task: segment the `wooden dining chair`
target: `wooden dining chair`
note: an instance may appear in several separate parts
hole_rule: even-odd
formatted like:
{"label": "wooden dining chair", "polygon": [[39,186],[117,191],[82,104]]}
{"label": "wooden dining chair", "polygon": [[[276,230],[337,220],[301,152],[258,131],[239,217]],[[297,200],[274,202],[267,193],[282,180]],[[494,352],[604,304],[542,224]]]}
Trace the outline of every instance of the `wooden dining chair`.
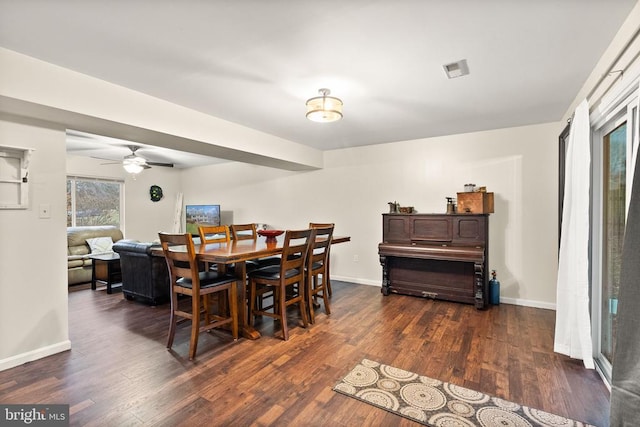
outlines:
{"label": "wooden dining chair", "polygon": [[[231,224],[231,236],[233,240],[256,240],[258,237],[256,223],[250,223],[248,224]],[[280,264],[280,256],[273,256],[271,257],[259,258],[259,259],[247,261],[246,265],[249,272],[256,269]]]}
{"label": "wooden dining chair", "polygon": [[230,228],[231,228],[231,234],[233,240],[254,240],[258,238],[257,232],[257,228],[255,223],[251,223],[249,224],[232,224]]}
{"label": "wooden dining chair", "polygon": [[[259,269],[249,273],[250,291],[249,290],[250,318],[254,325],[256,315],[268,316],[281,321],[284,341],[288,340],[289,336],[287,321],[287,307],[294,304],[298,304],[304,327],[308,326],[307,312],[304,292],[305,268],[305,260],[315,233],[313,229],[286,231],[280,264]],[[269,313],[268,308],[261,309],[256,307],[256,303],[259,287],[267,288],[273,291],[274,297],[273,311]]]}
{"label": "wooden dining chair", "polygon": [[199,235],[201,242],[206,244],[215,243],[226,243],[230,242],[231,238],[230,230],[227,225],[213,226],[202,226],[202,225],[198,227]]}
{"label": "wooden dining chair", "polygon": [[314,227],[315,239],[311,243],[306,262],[305,272],[306,276],[304,293],[306,297],[310,323],[315,323],[315,311],[314,306],[318,304],[317,301],[318,296],[322,297],[326,314],[330,315],[330,309],[328,297],[328,267],[329,253],[334,226],[330,225],[326,227]]}
{"label": "wooden dining chair", "polygon": [[[325,286],[329,297],[332,297],[332,292],[329,269],[330,271],[330,250],[331,249],[330,245],[327,251],[326,272],[326,280],[324,275],[322,280],[325,280]],[[319,228],[334,227],[334,223],[319,223],[309,222],[309,228]]]}
{"label": "wooden dining chair", "polygon": [[[200,240],[201,244],[224,243],[229,243],[231,239],[229,227],[225,225],[217,226],[201,226],[198,227]],[[209,265],[209,263],[205,263],[205,268],[207,269],[218,270],[222,272],[226,272],[226,266],[222,264],[220,265]]]}
{"label": "wooden dining chair", "polygon": [[[169,271],[171,294],[171,309],[167,348],[172,348],[174,340],[178,318],[191,320],[191,331],[189,353],[190,361],[195,357],[198,341],[199,333],[226,325],[231,325],[231,331],[234,341],[238,339],[237,278],[232,275],[206,270],[201,272],[196,257],[195,245],[190,234],[177,234],[159,233],[160,241]],[[225,309],[220,308],[223,304],[218,304],[218,314],[213,314],[210,296],[221,293],[219,303],[225,295]],[[189,312],[179,307],[178,294],[191,297],[191,311]],[[201,321],[201,311],[205,313]]]}

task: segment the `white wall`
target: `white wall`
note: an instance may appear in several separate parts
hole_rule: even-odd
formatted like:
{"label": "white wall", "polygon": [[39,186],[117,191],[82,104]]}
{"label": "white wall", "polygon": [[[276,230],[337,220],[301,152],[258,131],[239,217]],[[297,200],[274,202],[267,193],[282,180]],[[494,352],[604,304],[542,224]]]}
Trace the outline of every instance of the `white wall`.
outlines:
{"label": "white wall", "polygon": [[454,196],[469,182],[484,186],[495,193],[495,213],[490,216],[490,268],[497,270],[504,302],[551,308],[555,306],[555,285],[557,269],[557,137],[561,127],[559,123],[538,125],[330,151],[325,153],[325,169],[308,172],[292,172],[238,163],[230,163],[190,169],[181,173],[185,203],[220,203],[223,211],[232,210],[234,222],[265,222],[276,228],[302,228],[310,222],[335,222],[337,235],[350,235],[353,241],[333,247],[332,272],[334,278],[375,285],[381,285],[381,270],[377,250],[382,234],[382,213],[388,211],[387,201],[397,201],[404,206],[413,206],[422,213],[445,212],[446,196]]}
{"label": "white wall", "polygon": [[[66,247],[65,133],[26,121],[14,122],[0,118],[0,144],[35,149],[30,162],[29,183],[29,208],[25,210],[0,210],[0,370],[56,353],[70,348],[68,325]],[[39,218],[39,208],[41,204],[49,204],[51,217],[46,219]]]}

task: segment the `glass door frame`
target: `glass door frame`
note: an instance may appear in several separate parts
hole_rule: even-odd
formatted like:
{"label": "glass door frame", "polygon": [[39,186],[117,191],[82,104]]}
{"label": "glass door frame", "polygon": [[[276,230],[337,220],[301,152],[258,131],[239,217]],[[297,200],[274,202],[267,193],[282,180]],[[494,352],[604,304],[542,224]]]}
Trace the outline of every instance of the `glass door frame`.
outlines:
{"label": "glass door frame", "polygon": [[626,179],[627,185],[626,205],[627,213],[633,175],[632,163],[637,155],[638,139],[638,87],[635,83],[607,109],[607,114],[600,114],[595,120],[591,120],[592,124],[591,150],[592,154],[591,195],[590,270],[592,339],[595,361],[607,382],[611,382],[612,365],[602,353],[602,321],[603,281],[604,268],[603,263],[603,236],[604,228],[602,222],[604,215],[604,167],[603,162],[605,157],[603,140],[605,136],[621,125],[626,122],[627,126],[626,138],[627,142],[626,167],[627,173]]}

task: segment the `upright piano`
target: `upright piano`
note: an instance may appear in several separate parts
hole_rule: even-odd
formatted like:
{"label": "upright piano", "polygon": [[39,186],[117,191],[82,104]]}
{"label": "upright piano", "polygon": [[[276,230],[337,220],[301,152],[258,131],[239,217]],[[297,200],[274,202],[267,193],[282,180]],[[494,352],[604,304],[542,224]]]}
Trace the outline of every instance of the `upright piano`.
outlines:
{"label": "upright piano", "polygon": [[382,292],[385,296],[393,293],[474,304],[477,309],[487,308],[488,301],[488,214],[390,214],[383,214],[383,240],[379,245],[379,257],[383,269]]}

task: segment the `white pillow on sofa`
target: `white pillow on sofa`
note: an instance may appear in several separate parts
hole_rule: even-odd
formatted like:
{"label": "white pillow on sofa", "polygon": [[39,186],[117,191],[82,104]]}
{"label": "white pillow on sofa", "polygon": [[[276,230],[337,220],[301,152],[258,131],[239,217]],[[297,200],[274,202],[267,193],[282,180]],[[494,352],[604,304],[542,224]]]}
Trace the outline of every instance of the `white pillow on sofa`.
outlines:
{"label": "white pillow on sofa", "polygon": [[96,238],[86,239],[86,240],[89,245],[91,249],[91,254],[97,254],[108,253],[113,252],[112,248],[113,244],[113,241],[111,237],[100,237]]}

